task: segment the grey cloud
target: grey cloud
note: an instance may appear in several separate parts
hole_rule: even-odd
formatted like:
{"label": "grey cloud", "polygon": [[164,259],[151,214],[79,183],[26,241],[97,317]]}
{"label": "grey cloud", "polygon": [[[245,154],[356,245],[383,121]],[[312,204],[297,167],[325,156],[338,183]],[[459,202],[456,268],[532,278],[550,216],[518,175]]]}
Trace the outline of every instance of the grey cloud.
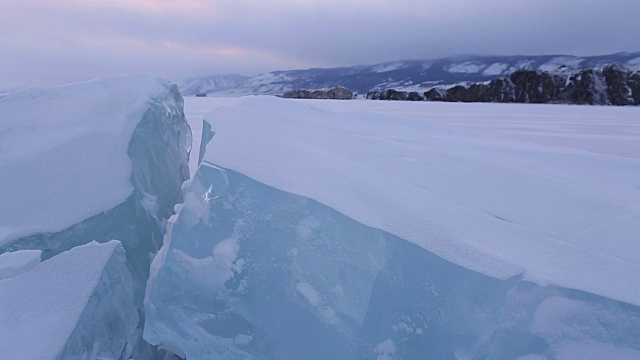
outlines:
{"label": "grey cloud", "polygon": [[640,9],[640,2],[628,0],[591,0],[577,1],[477,0],[437,1],[414,0],[382,1],[281,1],[275,0],[198,2],[212,5],[204,12],[151,11],[123,6],[52,5],[44,0],[32,1],[27,5],[10,0],[0,6],[0,67],[0,87],[21,83],[56,82],[131,72],[152,72],[174,77],[204,74],[237,72],[250,74],[270,70],[301,67],[363,64],[400,59],[433,58],[462,54],[562,54],[591,55],[614,52],[640,50],[640,23],[635,18]]}

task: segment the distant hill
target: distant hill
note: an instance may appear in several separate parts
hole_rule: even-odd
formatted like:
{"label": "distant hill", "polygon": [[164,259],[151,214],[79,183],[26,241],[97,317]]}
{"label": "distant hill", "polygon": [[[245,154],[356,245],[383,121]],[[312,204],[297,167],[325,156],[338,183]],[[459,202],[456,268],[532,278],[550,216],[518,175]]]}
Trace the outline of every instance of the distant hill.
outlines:
{"label": "distant hill", "polygon": [[578,70],[593,68],[600,69],[612,64],[622,64],[630,68],[640,69],[640,52],[587,57],[560,55],[528,56],[460,56],[429,60],[413,60],[389,62],[372,65],[361,65],[349,67],[282,71],[275,71],[251,77],[236,75],[224,75],[193,78],[182,84],[180,88],[182,95],[194,95],[198,93],[205,93],[216,95],[282,94],[288,91],[300,89],[324,89],[340,85],[360,94],[364,94],[371,90],[390,89],[409,91],[425,91],[436,86],[487,81],[500,78],[522,69],[552,72],[569,69]]}
{"label": "distant hill", "polygon": [[180,85],[180,92],[184,95],[193,95],[201,93],[214,92],[223,92],[249,79],[249,77],[235,74],[231,74],[227,75],[218,75],[201,77],[189,79]]}
{"label": "distant hill", "polygon": [[640,70],[634,70],[627,66],[617,64],[608,65],[601,69],[568,70],[568,68],[552,71],[531,70],[521,69],[501,78],[469,85],[457,85],[449,87],[433,88],[423,93],[415,92],[398,91],[393,89],[373,90],[367,93],[366,98],[376,100],[442,101],[449,102],[493,102],[516,103],[551,103],[574,104],[607,105],[640,105]]}

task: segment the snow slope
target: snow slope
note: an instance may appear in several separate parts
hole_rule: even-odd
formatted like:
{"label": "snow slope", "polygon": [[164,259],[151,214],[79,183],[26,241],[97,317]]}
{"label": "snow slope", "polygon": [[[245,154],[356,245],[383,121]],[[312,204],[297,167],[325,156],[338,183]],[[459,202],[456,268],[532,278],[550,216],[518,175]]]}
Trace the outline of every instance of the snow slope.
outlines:
{"label": "snow slope", "polygon": [[4,117],[0,124],[0,198],[4,200],[0,210],[0,247],[13,239],[37,233],[60,231],[72,225],[124,202],[133,191],[131,181],[132,167],[128,152],[128,146],[134,132],[154,98],[166,93],[171,83],[149,75],[139,75],[96,80],[63,86],[33,88],[12,93],[0,98],[0,112]]}
{"label": "snow slope", "polygon": [[139,319],[133,301],[133,288],[130,274],[126,268],[124,251],[117,240],[102,244],[92,243],[77,247],[41,263],[32,269],[18,276],[0,281],[0,349],[3,358],[27,360],[56,359],[95,359],[101,357],[114,359],[127,354],[127,340],[133,335]]}
{"label": "snow slope", "polygon": [[[349,101],[339,114],[322,108],[325,103],[306,104],[268,97],[240,99],[236,105],[219,108],[208,115],[216,135],[207,148],[206,161],[241,173],[275,188],[314,199],[368,226],[379,228],[416,244],[452,262],[493,277],[504,279],[522,273],[527,279],[587,291],[640,306],[640,294],[632,285],[640,267],[636,240],[640,235],[640,194],[637,189],[640,176],[638,125],[628,120],[638,118],[638,109],[609,110],[602,108],[527,106],[518,107],[490,104],[468,106],[423,104],[418,117],[381,114],[385,110],[351,111],[350,106],[371,106]],[[583,150],[584,140],[594,136],[587,133],[596,128],[599,139],[620,148],[603,153]],[[449,120],[464,120],[476,127],[499,125],[498,131],[482,132],[441,124]],[[516,128],[535,126],[538,119],[544,120],[537,130]],[[564,143],[567,136],[577,141]]]}

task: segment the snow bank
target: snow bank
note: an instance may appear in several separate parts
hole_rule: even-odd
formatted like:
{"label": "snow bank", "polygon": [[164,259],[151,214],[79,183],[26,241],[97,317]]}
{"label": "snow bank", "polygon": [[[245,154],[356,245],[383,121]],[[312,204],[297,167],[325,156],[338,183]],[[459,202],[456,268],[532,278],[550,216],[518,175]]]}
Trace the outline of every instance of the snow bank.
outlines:
{"label": "snow bank", "polygon": [[0,280],[0,346],[3,358],[28,360],[43,359],[66,359],[127,358],[127,343],[134,334],[138,321],[138,316],[133,300],[133,286],[131,277],[126,267],[124,250],[117,240],[102,244],[92,243],[77,247],[41,263],[25,273],[13,278]]}

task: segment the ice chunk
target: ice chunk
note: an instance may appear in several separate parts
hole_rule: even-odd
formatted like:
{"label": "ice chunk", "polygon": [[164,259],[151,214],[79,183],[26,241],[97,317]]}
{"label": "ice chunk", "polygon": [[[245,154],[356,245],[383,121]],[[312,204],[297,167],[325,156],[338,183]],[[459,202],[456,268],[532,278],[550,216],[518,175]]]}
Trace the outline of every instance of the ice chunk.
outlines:
{"label": "ice chunk", "polygon": [[[28,249],[41,250],[43,261],[74,247],[94,241],[102,243],[118,238],[126,251],[127,265],[133,277],[134,298],[142,325],[144,289],[148,277],[150,260],[161,246],[166,221],[173,213],[174,205],[182,202],[181,184],[188,178],[188,160],[191,143],[190,130],[183,113],[183,100],[174,84],[151,75],[135,75],[96,80],[56,87],[34,88],[10,94],[0,99],[0,110],[7,120],[0,123],[0,197],[3,201],[0,211],[0,254],[9,251]],[[147,349],[140,349],[140,357],[148,357]]]}
{"label": "ice chunk", "polygon": [[126,358],[131,351],[129,342],[134,341],[138,317],[133,297],[133,283],[125,262],[124,250],[117,240],[101,244],[94,242],[74,248],[39,264],[30,270],[18,276],[0,281],[0,347],[3,358],[29,360],[34,359],[88,359],[107,358],[111,359]]}
{"label": "ice chunk", "polygon": [[[623,131],[638,131],[638,125],[629,120],[640,116],[639,108],[599,109],[554,106],[514,106],[499,104],[471,104],[467,106],[431,103],[378,105],[367,102],[349,102],[339,105],[340,111],[329,111],[336,103],[293,102],[278,98],[250,97],[238,99],[228,107],[219,107],[209,114],[216,136],[207,146],[206,162],[234,170],[273,187],[316,200],[366,225],[387,231],[455,263],[493,277],[504,279],[523,273],[528,279],[591,292],[640,306],[640,293],[631,286],[640,270],[640,214],[636,204],[640,203],[637,180],[640,176],[640,141]],[[446,124],[446,122],[469,124],[480,129],[498,127],[497,131],[480,132]],[[606,134],[581,132],[605,128],[612,122],[623,124]],[[567,128],[576,129],[575,133],[567,134]]]}
{"label": "ice chunk", "polygon": [[[394,116],[349,111],[355,102],[344,105],[340,113],[313,108],[335,106],[286,102],[274,98],[234,99],[233,107],[219,108],[211,115],[216,133],[193,180],[185,183],[185,202],[170,227],[159,255],[154,260],[146,296],[145,339],[192,359],[263,358],[294,359],[358,358],[531,359],[573,360],[572,350],[584,345],[598,355],[615,354],[624,358],[640,352],[638,293],[632,285],[638,261],[633,234],[637,234],[637,160],[609,153],[603,156],[600,149],[584,152],[575,143],[537,137],[534,142],[440,125],[413,117]],[[530,107],[525,118],[508,126],[530,126],[541,117],[558,117],[574,125],[573,111],[586,116],[601,110],[567,108]],[[496,114],[513,117],[514,107],[495,107],[471,108],[485,113],[487,122]],[[446,119],[471,115],[434,111],[431,104],[418,104]],[[219,245],[228,250],[222,261],[215,261],[214,249]],[[618,120],[638,109],[615,110]],[[599,295],[558,286],[558,283],[593,292]],[[548,317],[558,318],[548,328],[543,325]],[[611,240],[625,248],[607,246]],[[584,333],[584,326],[598,330]]]}
{"label": "ice chunk", "polygon": [[41,260],[41,250],[21,250],[23,251],[7,252],[9,253],[0,254],[0,280],[5,279],[19,275],[35,267]]}
{"label": "ice chunk", "polygon": [[[163,248],[154,261],[145,304],[146,318],[144,339],[190,359],[264,358],[297,359],[407,358],[512,359],[522,356],[572,360],[565,350],[572,347],[582,327],[598,319],[610,318],[591,335],[584,334],[580,339],[619,349],[621,354],[635,354],[639,349],[635,327],[640,326],[640,308],[603,298],[553,286],[542,287],[518,277],[500,281],[451,263],[401,238],[363,225],[315,201],[268,187],[234,171],[222,169],[204,162],[185,190],[185,202],[166,236]],[[570,321],[557,320],[545,327],[549,307],[556,299],[583,304],[591,311],[574,311],[576,318]]]}
{"label": "ice chunk", "polygon": [[0,210],[1,246],[14,239],[37,233],[61,231],[90,217],[110,209],[125,201],[135,191],[130,180],[132,173],[132,163],[127,151],[135,130],[154,105],[160,106],[165,117],[174,116],[183,110],[168,101],[175,101],[169,92],[171,84],[156,77],[143,75],[111,78],[53,87],[39,87],[15,92],[0,98],[0,112],[4,115],[0,126],[0,197],[4,202]]}

